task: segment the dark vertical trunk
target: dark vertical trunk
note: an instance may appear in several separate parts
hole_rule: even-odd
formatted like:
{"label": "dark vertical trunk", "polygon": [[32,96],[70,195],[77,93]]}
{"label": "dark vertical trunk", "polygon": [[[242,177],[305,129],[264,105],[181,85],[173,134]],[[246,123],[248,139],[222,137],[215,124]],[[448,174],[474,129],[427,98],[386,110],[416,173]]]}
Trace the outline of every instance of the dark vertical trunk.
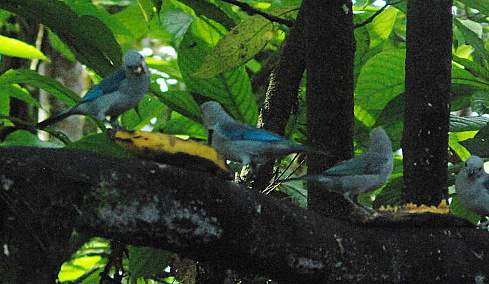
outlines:
{"label": "dark vertical trunk", "polygon": [[[354,46],[353,27],[351,1],[345,0],[326,1],[304,0],[304,26],[307,79],[307,104],[308,134],[311,145],[317,146],[333,155],[327,156],[310,156],[308,160],[308,169],[311,174],[317,173],[333,165],[339,161],[351,158],[352,154],[353,116],[353,68]],[[308,200],[309,208],[326,215],[333,216],[346,214],[346,203],[342,196],[334,193],[330,193],[319,187],[311,184],[308,189]]]}
{"label": "dark vertical trunk", "polygon": [[423,0],[408,0],[407,25],[406,91],[405,124],[403,138],[404,172],[405,189],[404,194],[404,201],[409,202],[428,204],[438,204],[442,199],[447,197],[447,160],[449,117],[449,97],[451,77],[452,21],[451,9],[452,0],[427,1]]}
{"label": "dark vertical trunk", "polygon": [[[276,133],[283,135],[293,106],[298,103],[297,98],[298,91],[305,68],[304,55],[302,8],[299,12],[295,25],[291,30],[283,46],[281,56],[278,65],[272,72],[263,107],[260,114],[259,126]],[[270,162],[262,167],[262,168],[257,174],[254,187],[255,189],[262,190],[267,186],[271,178],[274,162]]]}

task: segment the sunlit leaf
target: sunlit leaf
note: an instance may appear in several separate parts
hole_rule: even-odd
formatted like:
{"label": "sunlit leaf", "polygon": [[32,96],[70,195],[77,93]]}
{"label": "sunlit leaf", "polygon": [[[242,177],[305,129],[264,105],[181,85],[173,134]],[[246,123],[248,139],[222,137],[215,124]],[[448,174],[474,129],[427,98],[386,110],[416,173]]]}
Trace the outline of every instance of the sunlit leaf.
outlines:
{"label": "sunlit leaf", "polygon": [[262,16],[256,15],[244,20],[227,33],[217,44],[209,54],[205,58],[201,66],[193,75],[195,78],[212,78],[225,71],[232,69],[245,63],[258,53],[273,37],[273,24]]}
{"label": "sunlit leaf", "polygon": [[69,6],[62,2],[57,0],[31,0],[27,1],[17,0],[2,0],[0,3],[0,8],[10,11],[26,18],[44,24],[57,34],[64,43],[67,44],[76,56],[78,60],[88,66],[99,74],[104,76],[109,74],[114,71],[116,67],[121,65],[122,57],[122,53],[119,45],[116,41],[111,30],[98,19],[92,16],[81,16],[76,14]]}
{"label": "sunlit leaf", "polygon": [[225,72],[214,78],[206,79],[200,79],[196,78],[192,75],[202,63],[206,55],[210,53],[221,37],[221,30],[216,30],[216,27],[197,19],[190,27],[180,45],[178,52],[178,62],[185,82],[190,90],[201,95],[220,102],[236,119],[250,124],[255,125],[257,120],[257,108],[255,98],[252,92],[250,79],[243,66],[231,71]]}
{"label": "sunlit leaf", "polygon": [[0,35],[0,53],[8,56],[24,58],[29,59],[36,59],[49,60],[41,51],[37,49],[33,46],[26,43],[22,41],[4,36]]}

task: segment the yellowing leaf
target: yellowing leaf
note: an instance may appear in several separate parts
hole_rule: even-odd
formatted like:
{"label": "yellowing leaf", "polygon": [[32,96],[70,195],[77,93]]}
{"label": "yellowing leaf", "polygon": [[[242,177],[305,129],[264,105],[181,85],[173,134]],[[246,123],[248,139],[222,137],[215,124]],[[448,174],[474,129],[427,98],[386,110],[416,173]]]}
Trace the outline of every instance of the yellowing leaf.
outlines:
{"label": "yellowing leaf", "polygon": [[197,78],[211,78],[223,72],[243,64],[252,58],[257,53],[272,39],[274,34],[273,29],[273,24],[262,16],[256,15],[250,17],[243,21],[228,32],[217,44],[211,53],[205,58],[203,63],[200,67],[193,75]]}
{"label": "yellowing leaf", "polygon": [[115,142],[140,158],[152,160],[158,162],[175,165],[192,170],[201,170],[227,176],[229,171],[224,159],[222,159],[214,148],[204,144],[193,141],[180,139],[175,136],[166,134],[138,131],[133,132],[117,131],[112,138]]}
{"label": "yellowing leaf", "polygon": [[0,53],[8,56],[24,58],[29,59],[39,59],[49,61],[49,59],[40,51],[33,46],[19,40],[7,37],[0,35]]}

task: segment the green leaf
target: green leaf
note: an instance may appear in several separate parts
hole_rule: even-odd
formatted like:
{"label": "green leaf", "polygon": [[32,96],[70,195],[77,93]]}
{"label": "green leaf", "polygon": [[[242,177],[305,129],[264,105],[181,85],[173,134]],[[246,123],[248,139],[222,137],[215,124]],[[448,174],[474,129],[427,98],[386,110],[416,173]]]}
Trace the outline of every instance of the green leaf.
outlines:
{"label": "green leaf", "polygon": [[[10,92],[4,88],[0,88],[0,114],[8,116],[10,112]],[[0,121],[0,126],[1,124],[1,123],[3,119],[1,120]]]}
{"label": "green leaf", "polygon": [[355,117],[367,126],[373,126],[378,116],[389,102],[400,94],[404,92],[404,77],[405,49],[393,49],[384,51],[370,58],[361,70],[357,83],[355,93]]}
{"label": "green leaf", "polygon": [[0,53],[8,56],[24,58],[29,59],[34,59],[49,60],[41,51],[37,49],[33,46],[19,40],[7,37],[0,35]]}
{"label": "green leaf", "polygon": [[459,143],[463,145],[468,150],[469,150],[471,154],[476,155],[483,157],[489,157],[489,127],[487,124],[485,127],[481,128],[475,136],[474,138],[465,140]]}
{"label": "green leaf", "polygon": [[40,140],[37,136],[33,134],[28,131],[22,130],[17,130],[12,133],[2,142],[0,144],[1,147],[25,146],[39,147],[50,148],[59,148],[63,146],[56,143],[48,142]]}
{"label": "green leaf", "polygon": [[72,149],[88,151],[97,153],[102,155],[106,155],[113,156],[119,158],[129,158],[133,156],[123,148],[115,143],[108,137],[106,133],[99,133],[85,136],[81,139],[75,142],[66,145],[65,148],[68,149]]}
{"label": "green leaf", "polygon": [[48,38],[51,46],[59,52],[67,59],[72,62],[76,62],[76,57],[74,54],[66,44],[62,42],[60,38],[54,33],[50,30],[48,30]]}
{"label": "green leaf", "polygon": [[194,16],[173,5],[165,7],[162,11],[160,16],[161,20],[161,24],[174,38],[175,42],[180,43],[187,30],[192,23],[195,19]]}
{"label": "green leaf", "polygon": [[141,277],[148,278],[157,278],[157,276],[162,274],[167,266],[169,266],[173,258],[173,253],[167,251],[146,247],[128,246],[129,256],[129,262],[128,264],[130,273],[130,280],[132,284],[137,283],[137,279]]}
{"label": "green leaf", "polygon": [[173,78],[177,79],[181,79],[182,77],[176,60],[167,60],[159,59],[152,57],[148,57],[144,59],[149,67],[165,73]]}
{"label": "green leaf", "polygon": [[192,75],[203,62],[205,57],[210,53],[221,37],[221,31],[214,25],[212,26],[197,18],[192,24],[181,43],[178,52],[178,62],[183,77],[186,84],[191,91],[222,103],[232,116],[239,120],[255,126],[257,119],[257,111],[256,100],[252,92],[250,80],[244,68],[240,66],[232,71],[225,72],[214,78],[206,79],[200,79],[196,78]]}
{"label": "green leaf", "polygon": [[31,96],[31,94],[24,88],[23,88],[16,84],[11,84],[13,85],[2,85],[0,89],[0,92],[8,96],[13,97],[20,100],[25,102],[26,103],[37,107],[40,108],[41,106],[39,102]]}
{"label": "green leaf", "polygon": [[212,78],[225,71],[230,70],[245,63],[256,55],[260,51],[264,48],[267,43],[272,39],[274,35],[272,23],[260,15],[256,15],[247,18],[240,23],[231,30],[221,39],[210,53],[205,57],[204,61],[197,71],[193,74],[195,78]]}
{"label": "green leaf", "polygon": [[472,223],[477,224],[480,219],[480,216],[473,212],[465,208],[461,203],[459,199],[455,196],[456,197],[452,197],[452,200],[449,207],[451,213],[456,216],[466,219]]}
{"label": "green leaf", "polygon": [[[164,111],[165,107],[158,99],[152,96],[146,96],[138,103],[137,111],[131,110],[125,113],[122,118],[123,124],[127,129],[134,130],[139,130],[150,123],[153,118],[161,118]],[[129,117],[125,116],[131,116]]]}
{"label": "green leaf", "polygon": [[452,115],[450,115],[450,132],[474,131],[478,130],[485,126],[486,126],[489,121],[488,117],[481,116],[467,117],[463,117]]}
{"label": "green leaf", "polygon": [[108,12],[104,9],[101,9],[94,5],[91,1],[81,0],[63,0],[76,14],[80,16],[85,15],[92,16],[97,18],[113,31],[115,34],[120,35],[127,36],[131,37],[132,35],[130,31],[126,27],[118,18],[114,17]]}
{"label": "green leaf", "polygon": [[160,92],[158,86],[153,86],[157,84],[153,84],[152,88],[154,95],[158,97],[160,100],[162,102],[173,110],[174,110],[187,117],[197,122],[201,123],[201,112],[199,106],[192,96],[188,92],[182,91],[176,91]]}
{"label": "green leaf", "polygon": [[172,112],[171,119],[165,122],[160,126],[160,130],[166,134],[181,135],[186,135],[194,138],[201,139],[207,139],[207,130],[199,123],[197,123],[183,116],[177,112]]}
{"label": "green leaf", "polygon": [[465,42],[469,43],[474,49],[474,54],[477,58],[478,61],[487,62],[487,58],[489,58],[489,51],[485,50],[484,41],[479,37],[477,33],[467,27],[468,23],[473,23],[477,25],[480,25],[469,20],[461,21],[455,18],[453,19],[454,23],[458,30],[462,32],[463,36],[464,36]]}
{"label": "green leaf", "polygon": [[454,133],[449,133],[449,139],[448,143],[450,148],[460,159],[465,160],[470,156],[470,152],[463,146],[460,143],[460,141],[458,137],[459,136]]}
{"label": "green leaf", "polygon": [[204,16],[215,21],[220,23],[229,30],[235,25],[233,19],[231,18],[218,7],[216,5],[205,0],[178,0],[181,2],[191,7],[195,12],[197,16]]}
{"label": "green leaf", "polygon": [[465,5],[466,5],[472,8],[479,10],[479,11],[487,16],[489,16],[489,2],[485,0],[464,0]]}
{"label": "green leaf", "polygon": [[27,1],[17,0],[2,0],[0,3],[0,8],[4,9],[45,25],[58,35],[63,42],[68,45],[75,54],[78,60],[92,69],[100,75],[105,76],[115,71],[116,66],[120,66],[122,59],[122,52],[111,31],[103,22],[92,16],[79,16],[64,3],[57,0],[31,0]]}
{"label": "green leaf", "polygon": [[370,47],[373,47],[381,43],[387,39],[390,35],[392,31],[398,14],[398,10],[392,7],[388,7],[380,14],[376,17],[374,19],[368,26],[368,28],[371,40],[370,43]]}
{"label": "green leaf", "polygon": [[34,71],[30,70],[9,70],[0,76],[0,86],[8,86],[12,84],[28,84],[32,86],[40,88],[44,90],[70,106],[72,106],[79,100],[79,96],[75,93],[69,89],[65,87],[57,81],[45,76],[40,75]]}

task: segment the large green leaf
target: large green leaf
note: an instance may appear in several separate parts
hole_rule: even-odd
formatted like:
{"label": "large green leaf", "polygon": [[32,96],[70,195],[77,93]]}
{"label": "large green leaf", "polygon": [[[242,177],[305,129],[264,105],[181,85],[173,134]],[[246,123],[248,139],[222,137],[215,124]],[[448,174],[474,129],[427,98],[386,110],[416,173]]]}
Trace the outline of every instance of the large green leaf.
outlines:
{"label": "large green leaf", "polygon": [[172,109],[189,118],[197,122],[201,123],[201,112],[199,106],[192,96],[188,92],[182,91],[171,91],[163,92],[159,91],[157,84],[152,85],[153,94],[159,98],[163,103]]}
{"label": "large green leaf", "polygon": [[19,84],[21,83],[30,85],[44,90],[70,106],[74,105],[79,99],[78,95],[69,89],[65,87],[59,82],[48,77],[43,76],[31,70],[9,70],[0,76],[0,86],[8,86],[12,84]]}
{"label": "large green leaf", "polygon": [[451,132],[474,131],[478,130],[485,126],[486,126],[489,121],[488,117],[481,116],[469,117],[463,117],[452,115],[450,115],[450,130]]}
{"label": "large green leaf", "polygon": [[204,16],[215,21],[220,23],[228,29],[231,29],[235,24],[232,18],[231,18],[218,7],[214,4],[206,0],[178,0],[181,2],[191,7],[195,12],[197,16]]}
{"label": "large green leaf", "polygon": [[456,216],[466,219],[472,223],[477,224],[480,219],[480,216],[473,212],[465,208],[457,197],[455,196],[456,197],[452,197],[452,200],[449,207],[450,208],[450,212]]}
{"label": "large green leaf", "polygon": [[223,37],[209,54],[205,58],[203,63],[195,73],[194,76],[198,78],[211,78],[216,76],[221,73],[232,69],[243,64],[252,58],[272,39],[274,34],[273,29],[273,23],[258,14],[247,18],[240,23],[231,30]]}
{"label": "large green leaf", "polygon": [[173,253],[166,251],[158,249],[146,247],[129,246],[128,250],[129,254],[129,261],[128,266],[131,273],[130,278],[131,284],[137,283],[137,279],[141,277],[148,278],[156,278],[163,273],[166,267],[170,264],[173,259]]}
{"label": "large green leaf", "polygon": [[[472,22],[468,20],[464,21],[461,21],[455,18],[454,23],[457,28],[463,35],[465,42],[469,43],[474,49],[474,54],[477,58],[479,62],[480,61],[487,63],[487,58],[489,58],[489,51],[485,49],[484,41],[480,38],[477,33],[470,29],[467,25]],[[474,24],[481,25],[476,23]]]}
{"label": "large green leaf", "polygon": [[131,32],[126,28],[125,24],[105,10],[97,7],[91,1],[81,0],[64,0],[62,1],[69,5],[72,10],[79,16],[86,15],[92,16],[97,18],[101,21],[108,27],[117,35],[128,36],[132,36]]}
{"label": "large green leaf", "polygon": [[0,8],[7,10],[29,19],[42,23],[47,26],[60,37],[63,42],[67,44],[76,56],[79,61],[93,69],[99,74],[104,76],[109,74],[114,71],[116,67],[121,65],[122,57],[121,50],[113,35],[111,30],[98,19],[92,16],[81,16],[76,14],[69,6],[62,2],[57,0],[31,0],[27,1],[19,0],[2,0],[0,3]]}
{"label": "large green leaf", "polygon": [[356,85],[355,96],[355,115],[358,120],[362,121],[365,125],[370,126],[374,125],[377,117],[388,103],[397,96],[404,92],[404,77],[405,49],[393,49],[384,51],[370,58],[362,68]]}
{"label": "large green leaf", "polygon": [[177,112],[173,112],[170,119],[162,124],[159,128],[159,130],[167,134],[180,135],[186,135],[194,138],[203,139],[207,139],[207,131],[201,124],[187,118],[183,116]]}
{"label": "large green leaf", "polygon": [[216,24],[211,25],[197,18],[187,32],[182,41],[178,50],[178,61],[181,72],[185,82],[190,90],[201,95],[220,102],[236,119],[254,125],[257,120],[257,111],[256,100],[252,92],[250,80],[243,66],[239,67],[231,71],[225,72],[214,78],[206,79],[200,79],[193,76],[198,67],[202,65],[205,57],[210,53],[221,37],[223,29],[219,30]]}
{"label": "large green leaf", "polygon": [[397,17],[398,11],[397,9],[392,7],[388,7],[380,14],[376,17],[374,19],[368,26],[369,34],[371,38],[370,47],[373,47],[381,43],[387,39],[390,35],[392,31]]}
{"label": "large green leaf", "polygon": [[49,60],[41,51],[37,49],[33,46],[19,40],[7,37],[0,35],[0,54],[4,54],[4,55],[23,58],[32,59],[36,59]]}
{"label": "large green leaf", "polygon": [[459,143],[463,145],[463,146],[469,150],[471,154],[477,155],[483,157],[489,157],[489,125],[484,126],[486,127],[481,128],[474,138],[465,140]]}
{"label": "large green leaf", "polygon": [[489,16],[489,1],[485,0],[464,0],[464,3],[468,6],[475,9],[479,10],[479,11],[487,16]]}

